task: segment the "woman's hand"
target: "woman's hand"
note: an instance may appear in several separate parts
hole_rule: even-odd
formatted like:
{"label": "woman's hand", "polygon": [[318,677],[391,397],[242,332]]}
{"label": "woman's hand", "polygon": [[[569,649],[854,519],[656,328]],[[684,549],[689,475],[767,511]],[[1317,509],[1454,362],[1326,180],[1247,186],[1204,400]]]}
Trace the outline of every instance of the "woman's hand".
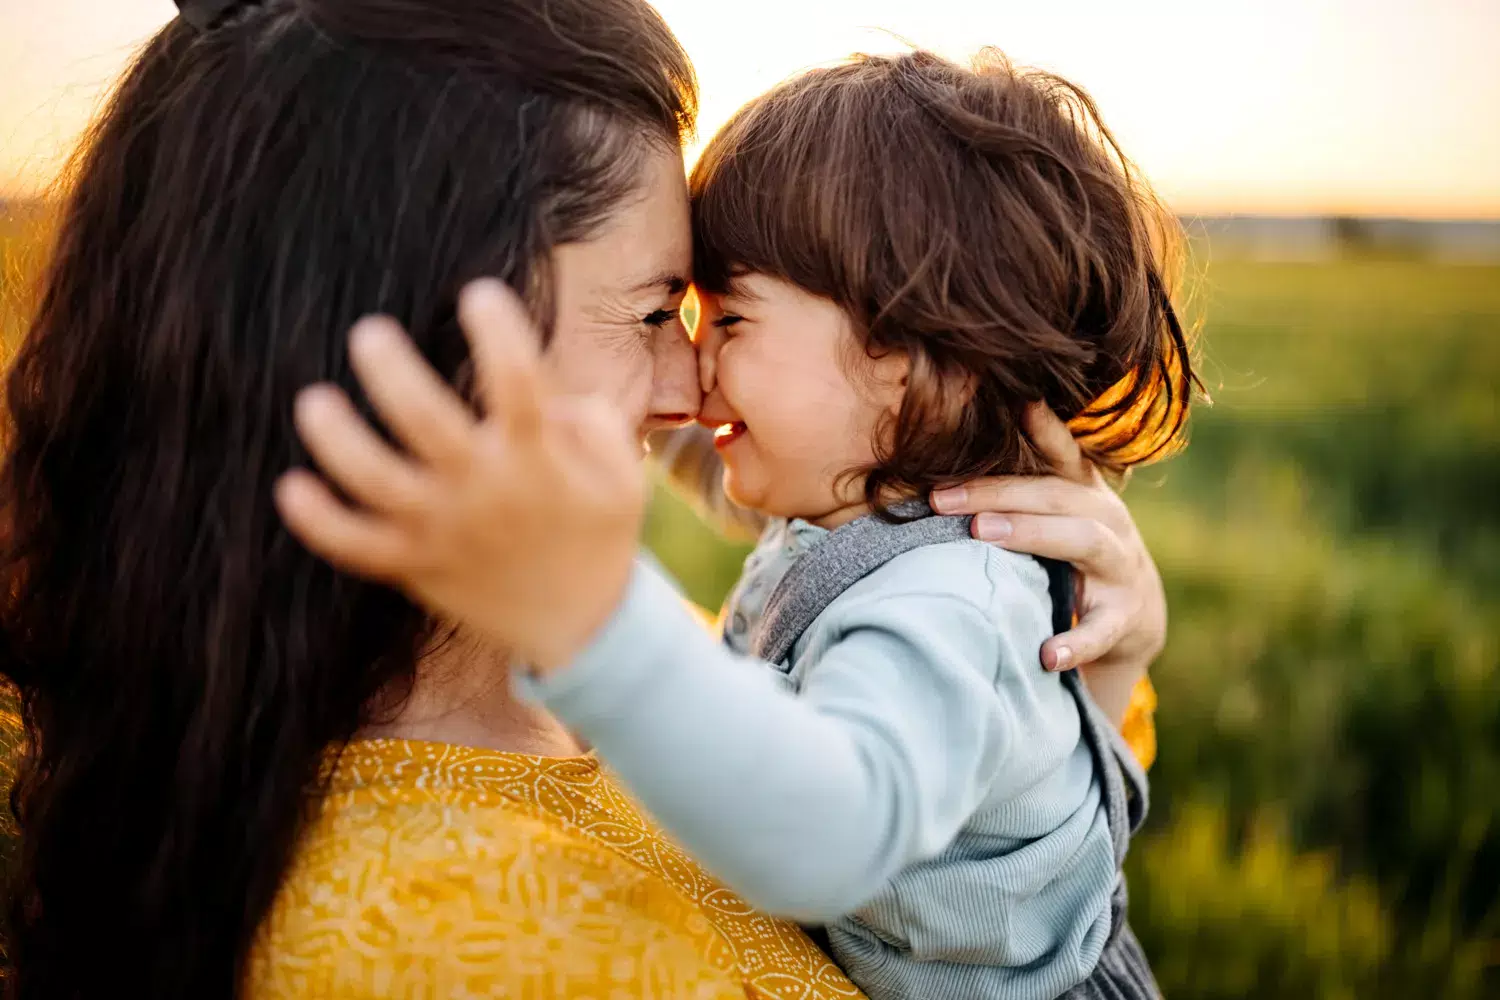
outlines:
{"label": "woman's hand", "polygon": [[[299,434],[328,483],[308,470],[291,470],[277,485],[276,502],[287,527],[311,550],[346,571],[399,586],[426,608],[477,631],[541,670],[566,664],[606,621],[625,590],[635,555],[646,496],[639,446],[617,412],[598,400],[550,395],[538,360],[539,339],[517,296],[497,280],[469,284],[459,299],[459,319],[468,338],[484,413],[482,419],[431,369],[396,322],[386,318],[363,319],[350,334],[350,363],[379,416],[407,453],[388,445],[335,386],[315,385],[299,394],[294,415]],[[354,502],[339,500],[329,482]]]}
{"label": "woman's hand", "polygon": [[983,479],[933,494],[932,503],[942,513],[975,513],[974,536],[1010,549],[1073,563],[1081,577],[1078,625],[1044,644],[1041,657],[1048,670],[1081,668],[1097,703],[1117,722],[1123,717],[1133,689],[1164,645],[1166,630],[1166,602],[1159,574],[1124,503],[1082,452],[1065,425],[1042,403],[1027,411],[1027,431],[1058,474],[1037,478],[1015,477]]}

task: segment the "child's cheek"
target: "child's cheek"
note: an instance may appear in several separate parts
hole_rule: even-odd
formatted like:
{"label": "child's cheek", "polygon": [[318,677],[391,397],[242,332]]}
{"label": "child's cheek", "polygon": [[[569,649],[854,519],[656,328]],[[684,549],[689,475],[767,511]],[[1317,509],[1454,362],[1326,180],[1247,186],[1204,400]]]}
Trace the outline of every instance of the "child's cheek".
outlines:
{"label": "child's cheek", "polygon": [[768,425],[774,423],[777,398],[778,365],[753,343],[731,342],[722,349],[719,359],[722,383],[726,397],[742,419],[752,426],[759,424]]}

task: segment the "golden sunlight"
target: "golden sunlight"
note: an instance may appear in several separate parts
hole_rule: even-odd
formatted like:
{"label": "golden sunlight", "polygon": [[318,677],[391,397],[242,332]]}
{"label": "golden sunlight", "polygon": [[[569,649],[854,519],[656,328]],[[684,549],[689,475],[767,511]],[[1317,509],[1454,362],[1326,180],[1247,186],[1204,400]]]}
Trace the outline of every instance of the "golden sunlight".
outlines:
{"label": "golden sunlight", "polygon": [[[860,50],[891,50],[911,41],[961,59],[984,44],[998,45],[1017,61],[1061,72],[1092,91],[1123,145],[1178,211],[1500,217],[1499,63],[1490,51],[1500,34],[1500,5],[1480,0],[1336,0],[1312,5],[1289,0],[1150,0],[1126,6],[1104,0],[1084,0],[1066,5],[958,0],[765,0],[752,6],[661,0],[656,4],[694,58],[704,87],[702,134],[710,134],[740,103],[795,71]],[[53,0],[49,5],[10,3],[0,13],[0,62],[7,77],[0,105],[0,195],[34,193],[51,178],[132,49],[174,14],[170,0]]]}

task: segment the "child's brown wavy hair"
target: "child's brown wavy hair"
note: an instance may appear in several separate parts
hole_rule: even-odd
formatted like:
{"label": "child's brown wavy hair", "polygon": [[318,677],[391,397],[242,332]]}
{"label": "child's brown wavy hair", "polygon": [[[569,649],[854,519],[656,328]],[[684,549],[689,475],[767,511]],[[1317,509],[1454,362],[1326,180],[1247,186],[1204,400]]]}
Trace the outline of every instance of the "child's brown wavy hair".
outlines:
{"label": "child's brown wavy hair", "polygon": [[836,302],[852,317],[870,356],[904,351],[911,365],[902,409],[879,441],[876,464],[864,470],[866,498],[874,506],[988,474],[1037,474],[1048,470],[1021,427],[1025,405],[1042,399],[1067,421],[1086,452],[1098,465],[1117,474],[1180,448],[1195,378],[1188,339],[1170,297],[1181,259],[1181,230],[1121,152],[1085,91],[1053,74],[1017,68],[990,48],[967,69],[927,52],[863,57],[796,77],[745,106],[707,145],[691,176],[697,281],[708,292],[723,292],[735,274],[755,272],[777,277]]}

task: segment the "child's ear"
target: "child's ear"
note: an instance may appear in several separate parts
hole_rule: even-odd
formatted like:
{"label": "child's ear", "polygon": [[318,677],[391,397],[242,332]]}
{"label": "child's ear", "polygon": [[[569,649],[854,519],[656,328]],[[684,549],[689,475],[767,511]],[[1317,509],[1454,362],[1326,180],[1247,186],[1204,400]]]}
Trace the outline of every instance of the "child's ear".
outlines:
{"label": "child's ear", "polygon": [[907,351],[891,350],[871,358],[872,380],[883,409],[895,414],[899,413],[912,377],[912,360]]}

